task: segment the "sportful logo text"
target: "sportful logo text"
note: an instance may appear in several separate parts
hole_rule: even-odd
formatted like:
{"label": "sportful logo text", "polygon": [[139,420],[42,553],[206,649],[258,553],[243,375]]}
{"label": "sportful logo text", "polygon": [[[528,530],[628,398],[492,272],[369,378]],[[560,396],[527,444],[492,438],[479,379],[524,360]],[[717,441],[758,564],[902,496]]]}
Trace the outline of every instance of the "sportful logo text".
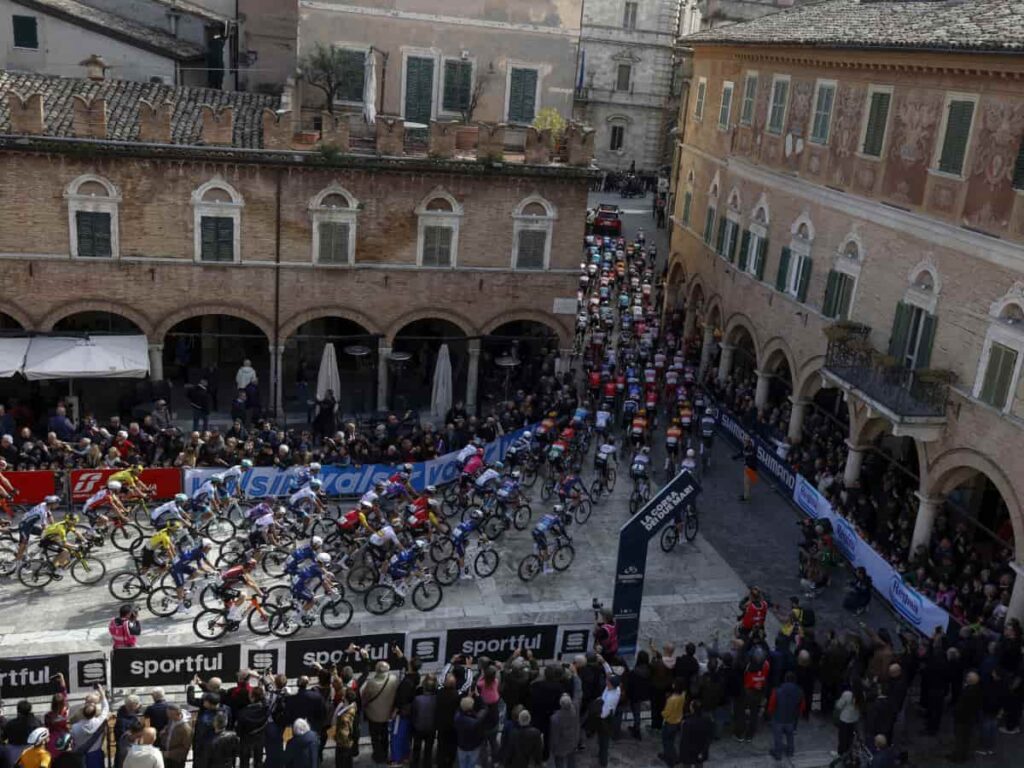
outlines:
{"label": "sportful logo text", "polygon": [[544,638],[541,632],[533,635],[521,634],[489,639],[467,639],[463,641],[458,651],[459,653],[476,657],[484,653],[495,654],[505,652],[511,652],[518,648],[523,648],[533,651],[539,650],[544,642]]}
{"label": "sportful logo text", "polygon": [[210,657],[200,652],[195,655],[181,658],[143,659],[130,661],[129,670],[132,675],[140,675],[144,677],[149,677],[159,673],[164,674],[177,674],[183,672],[194,674],[205,672],[218,672],[223,671],[224,663],[222,652]]}
{"label": "sportful logo text", "polygon": [[56,672],[52,671],[49,665],[46,665],[38,669],[32,669],[25,667],[4,671],[0,671],[0,686],[22,687],[40,685],[46,684]]}

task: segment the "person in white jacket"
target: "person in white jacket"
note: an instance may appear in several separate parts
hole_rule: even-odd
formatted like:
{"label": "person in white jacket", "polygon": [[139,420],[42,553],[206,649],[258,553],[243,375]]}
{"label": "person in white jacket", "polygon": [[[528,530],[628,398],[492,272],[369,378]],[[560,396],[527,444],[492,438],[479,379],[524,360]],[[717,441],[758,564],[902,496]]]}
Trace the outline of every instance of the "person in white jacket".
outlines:
{"label": "person in white jacket", "polygon": [[107,720],[110,713],[110,708],[103,686],[97,686],[96,691],[98,703],[90,701],[83,707],[81,720],[75,722],[71,729],[71,734],[77,749],[85,753],[85,768],[104,768],[104,754],[102,750]]}
{"label": "person in white jacket", "polygon": [[123,764],[123,768],[165,768],[162,754],[156,745],[157,733],[154,728],[148,727],[143,729],[139,742],[131,748]]}

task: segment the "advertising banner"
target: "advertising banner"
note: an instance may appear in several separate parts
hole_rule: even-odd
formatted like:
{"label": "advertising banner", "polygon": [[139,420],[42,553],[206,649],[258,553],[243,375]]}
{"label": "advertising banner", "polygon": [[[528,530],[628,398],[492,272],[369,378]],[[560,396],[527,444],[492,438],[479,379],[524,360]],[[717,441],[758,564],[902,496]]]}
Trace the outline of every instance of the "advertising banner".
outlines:
{"label": "advertising banner", "polygon": [[8,658],[0,659],[0,697],[12,701],[34,696],[48,696],[57,691],[53,679],[59,673],[64,675],[65,680],[70,680],[69,661],[68,654]]}
{"label": "advertising banner", "polygon": [[[84,502],[94,493],[105,486],[110,476],[118,470],[102,469],[72,470],[70,473],[72,501],[78,503]],[[169,499],[181,491],[182,479],[180,470],[176,468],[153,468],[143,470],[141,477],[142,482],[157,489],[155,499],[162,500]]]}
{"label": "advertising banner", "polygon": [[177,647],[116,649],[112,651],[111,672],[113,685],[119,688],[138,688],[155,686],[186,685],[197,675],[204,680],[216,676],[228,681],[234,679],[241,667],[241,645],[234,644],[215,647]]}
{"label": "advertising banner", "polygon": [[556,654],[557,625],[515,625],[517,626],[480,627],[448,630],[446,634],[446,653],[449,659],[456,654],[474,657],[486,656],[496,661],[506,661],[519,648],[531,651],[534,657],[541,659],[554,659]]}
{"label": "advertising banner", "polygon": [[[395,651],[396,647],[401,650],[405,647],[405,633],[384,633],[386,634],[354,635],[342,637],[330,636],[318,639],[288,641],[285,646],[285,661],[284,670],[289,678],[315,674],[314,664],[326,666],[332,664],[339,666],[350,666],[359,673],[381,660],[386,661],[393,667],[400,662],[401,658]],[[368,651],[368,659],[364,660],[361,655],[350,653],[348,649],[353,644]]]}
{"label": "advertising banner", "polygon": [[3,473],[16,490],[14,502],[18,504],[39,504],[46,496],[57,494],[56,472],[48,471],[10,471]]}
{"label": "advertising banner", "polygon": [[674,518],[676,512],[682,513],[686,506],[694,502],[700,488],[696,480],[688,470],[682,470],[672,481],[667,484],[629,520],[620,529],[613,604],[613,611],[618,628],[619,654],[626,657],[636,651],[649,540],[658,535],[663,526]]}
{"label": "advertising banner", "polygon": [[70,692],[86,692],[93,689],[97,685],[109,686],[106,655],[99,651],[83,653],[69,655],[70,678],[68,684]]}
{"label": "advertising banner", "polygon": [[[321,472],[324,493],[329,496],[359,496],[371,489],[375,481],[385,479],[395,473],[394,465],[389,464],[369,464],[348,467],[324,465]],[[297,469],[283,470],[272,467],[255,467],[244,474],[241,481],[243,494],[250,497],[285,496],[290,494]],[[456,480],[459,472],[456,451],[425,462],[414,463],[411,481],[414,488],[420,490],[429,485],[440,485]],[[526,429],[507,434],[485,446],[485,459],[490,462],[502,459],[508,448]],[[184,476],[184,491],[191,496],[209,477],[222,471],[215,468],[185,469]]]}
{"label": "advertising banner", "polygon": [[558,654],[559,659],[585,653],[591,649],[591,625],[580,625],[578,626],[563,626],[559,627]]}

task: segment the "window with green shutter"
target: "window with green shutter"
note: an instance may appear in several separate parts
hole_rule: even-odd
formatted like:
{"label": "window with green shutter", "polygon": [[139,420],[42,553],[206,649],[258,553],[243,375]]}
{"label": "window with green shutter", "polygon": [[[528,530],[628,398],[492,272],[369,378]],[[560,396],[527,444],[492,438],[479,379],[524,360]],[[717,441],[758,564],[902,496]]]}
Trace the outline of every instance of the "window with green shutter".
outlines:
{"label": "window with green shutter", "polygon": [[508,115],[509,122],[516,123],[532,123],[536,115],[536,96],[538,80],[538,73],[536,69],[513,67],[510,76],[510,85]]}
{"label": "window with green shutter", "polygon": [[686,191],[684,195],[682,219],[684,225],[689,225],[690,221],[690,216],[692,201],[692,192]]}
{"label": "window with green shutter", "polygon": [[805,302],[807,297],[813,263],[810,257],[804,256],[800,258],[798,267],[799,269],[795,294],[798,301]]}
{"label": "window with green shutter", "polygon": [[974,106],[974,101],[953,99],[949,101],[947,108],[947,122],[937,169],[946,173],[958,175],[962,173],[973,118]]}
{"label": "window with green shutter", "polygon": [[786,291],[788,280],[789,269],[791,258],[791,249],[788,247],[783,247],[781,250],[775,286],[778,291],[782,292]]}
{"label": "window with green shutter", "polygon": [[447,226],[428,225],[424,227],[423,252],[421,261],[422,266],[433,267],[451,267],[451,257],[453,229]]}
{"label": "window with green shutter", "polygon": [[534,230],[524,229],[519,232],[516,265],[516,269],[544,269],[544,259],[548,233],[543,230]]}
{"label": "window with green shutter", "polygon": [[1022,138],[1015,164],[1012,185],[1014,189],[1024,190],[1024,138]]}
{"label": "window with green shutter", "polygon": [[783,132],[788,102],[788,98],[789,80],[780,78],[773,82],[768,124],[767,129],[769,133],[779,135]]}
{"label": "window with green shutter", "polygon": [[448,112],[462,112],[468,110],[471,98],[472,84],[472,62],[457,60],[446,60],[444,70],[443,109]]}
{"label": "window with green shutter", "polygon": [[1017,361],[1017,351],[1011,348],[992,341],[990,348],[988,361],[979,395],[980,400],[999,409],[1004,409],[1007,405]]}
{"label": "window with green shutter", "polygon": [[703,238],[706,245],[711,245],[714,234],[714,228],[716,213],[714,206],[709,206],[707,210]]}
{"label": "window with green shutter", "polygon": [[854,284],[854,278],[846,273],[833,270],[828,273],[824,300],[822,307],[822,314],[827,317],[841,320],[848,319]]}
{"label": "window with green shutter", "polygon": [[234,262],[234,219],[230,217],[202,216],[201,221],[201,260],[211,262]]}
{"label": "window with green shutter", "polygon": [[813,115],[810,139],[813,143],[824,144],[828,142],[830,131],[830,126],[836,87],[834,83],[819,82]]}
{"label": "window with green shutter", "polygon": [[699,81],[695,96],[694,116],[696,120],[701,120],[703,116],[704,104],[706,96],[706,80],[702,77]]}
{"label": "window with green shutter", "polygon": [[432,116],[434,65],[434,60],[430,58],[411,56],[406,59],[406,89],[404,118],[408,122],[429,123]]}
{"label": "window with green shutter", "polygon": [[758,280],[763,280],[765,267],[767,258],[768,246],[768,239],[760,240],[759,247],[756,256],[756,264],[753,271]]}
{"label": "window with green shutter", "polygon": [[366,53],[362,51],[345,49],[340,52],[341,73],[340,84],[336,97],[338,101],[360,102],[364,100],[365,69],[366,63]]}
{"label": "window with green shutter", "polygon": [[720,256],[724,256],[726,252],[724,249],[725,239],[727,220],[723,217],[719,222],[716,244],[715,249]]}
{"label": "window with green shutter", "polygon": [[348,223],[323,221],[318,224],[319,246],[318,263],[325,264],[349,264],[349,246],[350,228]]}
{"label": "window with green shutter", "polygon": [[871,91],[869,109],[862,149],[862,154],[873,157],[880,157],[883,150],[891,97],[891,93],[887,91]]}
{"label": "window with green shutter", "polygon": [[75,212],[77,242],[77,256],[87,258],[108,258],[112,257],[111,236],[111,213],[79,211]]}
{"label": "window with green shutter", "polygon": [[744,90],[740,119],[740,124],[748,126],[752,124],[756,97],[758,78],[756,74],[748,74],[745,79]]}
{"label": "window with green shutter", "polygon": [[739,259],[737,264],[739,271],[746,271],[748,264],[748,251],[750,247],[751,234],[748,230],[744,230],[742,236],[739,248]]}

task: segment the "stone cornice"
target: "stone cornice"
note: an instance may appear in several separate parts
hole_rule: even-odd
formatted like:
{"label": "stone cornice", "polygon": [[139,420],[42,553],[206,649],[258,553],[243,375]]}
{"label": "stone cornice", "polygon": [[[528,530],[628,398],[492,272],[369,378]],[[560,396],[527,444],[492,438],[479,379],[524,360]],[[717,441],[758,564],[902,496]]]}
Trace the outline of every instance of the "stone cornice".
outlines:
{"label": "stone cornice", "polygon": [[837,58],[812,52],[790,53],[780,53],[767,50],[743,50],[733,55],[736,60],[751,64],[782,65],[818,69],[834,69],[913,74],[935,74],[961,76],[983,76],[1017,80],[1024,79],[1024,69],[1019,69],[970,63],[952,56],[944,63],[915,61],[910,57],[860,59],[852,58]]}

